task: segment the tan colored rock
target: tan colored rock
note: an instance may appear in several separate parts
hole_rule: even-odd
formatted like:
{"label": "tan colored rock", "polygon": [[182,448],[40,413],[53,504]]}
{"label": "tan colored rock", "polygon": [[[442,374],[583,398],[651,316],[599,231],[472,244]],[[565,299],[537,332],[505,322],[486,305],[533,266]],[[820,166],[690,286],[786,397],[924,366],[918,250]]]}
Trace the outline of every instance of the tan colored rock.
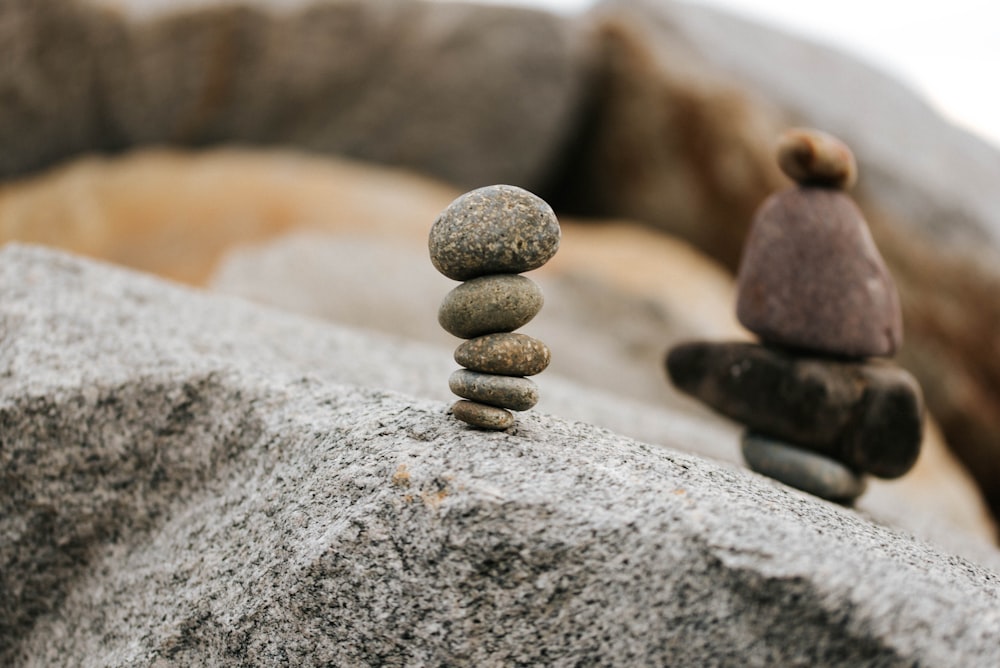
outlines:
{"label": "tan colored rock", "polygon": [[258,152],[226,148],[201,155],[156,149],[112,159],[90,157],[33,178],[0,185],[0,239],[42,243],[195,284],[206,282],[221,255],[234,244],[261,241],[294,229],[335,230],[424,241],[436,215],[457,193],[451,188],[420,176],[343,161],[323,159],[286,151]]}
{"label": "tan colored rock", "polygon": [[853,153],[847,145],[833,135],[809,128],[792,128],[781,135],[778,140],[777,157],[778,163],[785,175],[802,185],[809,185],[847,190],[854,186],[857,180],[857,166]]}

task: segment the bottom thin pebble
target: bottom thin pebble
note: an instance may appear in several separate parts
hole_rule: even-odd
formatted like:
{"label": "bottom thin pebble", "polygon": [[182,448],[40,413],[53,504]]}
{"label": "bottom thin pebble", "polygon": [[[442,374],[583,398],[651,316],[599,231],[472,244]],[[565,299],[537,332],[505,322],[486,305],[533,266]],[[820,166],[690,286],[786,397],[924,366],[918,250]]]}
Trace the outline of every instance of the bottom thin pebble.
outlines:
{"label": "bottom thin pebble", "polygon": [[861,495],[866,487],[866,479],[840,463],[828,458],[764,436],[747,431],[743,435],[742,450],[745,461],[753,471],[773,478],[788,485],[828,500],[849,504]]}
{"label": "bottom thin pebble", "polygon": [[452,406],[452,414],[460,420],[476,427],[493,430],[506,430],[514,425],[514,416],[505,409],[465,400],[459,400]]}

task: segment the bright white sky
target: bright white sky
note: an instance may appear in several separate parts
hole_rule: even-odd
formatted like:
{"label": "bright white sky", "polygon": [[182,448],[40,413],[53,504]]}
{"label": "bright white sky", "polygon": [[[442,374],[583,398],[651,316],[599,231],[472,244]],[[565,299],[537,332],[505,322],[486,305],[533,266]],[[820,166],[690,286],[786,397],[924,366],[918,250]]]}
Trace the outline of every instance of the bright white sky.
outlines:
{"label": "bright white sky", "polygon": [[[697,3],[717,6],[853,52],[884,71],[903,80],[922,93],[940,110],[954,121],[1000,145],[1000,0],[837,0],[833,2],[810,0],[688,0]],[[535,5],[566,12],[581,11],[593,4],[593,0],[484,0],[501,4]]]}

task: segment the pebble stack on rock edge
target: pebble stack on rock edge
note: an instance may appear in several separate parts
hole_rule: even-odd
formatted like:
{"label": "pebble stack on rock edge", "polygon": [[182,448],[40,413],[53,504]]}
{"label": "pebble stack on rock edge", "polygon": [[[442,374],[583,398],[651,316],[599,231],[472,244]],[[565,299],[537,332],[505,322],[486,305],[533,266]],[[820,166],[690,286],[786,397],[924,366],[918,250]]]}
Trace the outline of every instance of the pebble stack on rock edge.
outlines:
{"label": "pebble stack on rock edge", "polygon": [[463,367],[449,378],[449,388],[462,399],[451,407],[454,417],[480,429],[504,430],[514,426],[512,411],[528,410],[538,402],[537,386],[528,378],[547,368],[551,353],[544,343],[524,334],[513,332],[537,316],[544,302],[540,288],[532,280],[519,274],[541,267],[558,251],[561,233],[555,214],[546,202],[529,192],[515,186],[495,185],[469,191],[452,202],[437,218],[428,237],[431,262],[444,276],[463,282],[444,297],[438,313],[439,324],[449,333],[468,340],[455,350],[455,361]]}
{"label": "pebble stack on rock edge", "polygon": [[860,211],[846,192],[858,178],[852,151],[837,138],[812,129],[791,129],[779,141],[776,160],[796,186],[768,197],[756,214],[744,249],[737,280],[737,317],[763,344],[693,341],[676,346],[667,354],[666,369],[675,386],[749,428],[742,439],[743,456],[751,469],[818,496],[842,503],[852,503],[864,490],[866,474],[892,479],[907,473],[918,457],[922,436],[924,404],[918,383],[905,371],[877,357],[891,357],[902,343],[902,318],[897,290]]}

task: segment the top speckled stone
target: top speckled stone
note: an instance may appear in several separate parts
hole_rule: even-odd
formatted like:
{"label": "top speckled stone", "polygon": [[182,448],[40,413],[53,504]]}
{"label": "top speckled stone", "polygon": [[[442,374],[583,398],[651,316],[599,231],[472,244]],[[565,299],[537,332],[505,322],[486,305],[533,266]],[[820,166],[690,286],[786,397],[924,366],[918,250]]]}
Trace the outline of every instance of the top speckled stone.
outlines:
{"label": "top speckled stone", "polygon": [[457,198],[439,216],[432,227],[429,238],[429,248],[432,264],[448,278],[461,281],[492,274],[514,274],[536,269],[546,263],[558,250],[561,234],[558,222],[552,209],[544,200],[521,188],[507,185],[493,185],[473,190]]}

